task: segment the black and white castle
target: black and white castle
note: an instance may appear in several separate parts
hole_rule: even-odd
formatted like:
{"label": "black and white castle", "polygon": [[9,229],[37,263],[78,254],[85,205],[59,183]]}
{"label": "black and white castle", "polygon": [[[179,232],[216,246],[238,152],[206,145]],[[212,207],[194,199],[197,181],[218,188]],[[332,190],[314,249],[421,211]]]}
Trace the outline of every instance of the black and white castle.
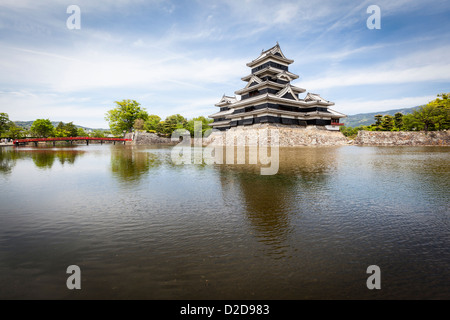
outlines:
{"label": "black and white castle", "polygon": [[289,71],[289,65],[295,61],[285,57],[278,43],[274,47],[262,52],[258,58],[248,63],[247,66],[251,68],[251,73],[241,79],[248,84],[242,89],[236,91],[233,97],[224,95],[220,101],[215,106],[219,107],[220,111],[209,116],[215,121],[210,124],[214,129],[225,130],[239,126],[247,126],[264,123],[292,126],[314,126],[337,132],[342,124],[339,119],[347,116],[329,108],[335,104],[324,99],[317,94],[307,93],[303,99],[298,95],[304,93],[305,89],[291,85],[291,81],[299,78],[299,76]]}

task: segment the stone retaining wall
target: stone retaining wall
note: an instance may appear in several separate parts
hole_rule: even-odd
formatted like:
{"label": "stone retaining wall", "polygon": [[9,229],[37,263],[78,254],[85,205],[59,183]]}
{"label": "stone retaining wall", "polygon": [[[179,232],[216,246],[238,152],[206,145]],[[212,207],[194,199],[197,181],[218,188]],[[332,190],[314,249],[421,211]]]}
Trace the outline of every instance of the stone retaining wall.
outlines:
{"label": "stone retaining wall", "polygon": [[126,139],[130,139],[134,140],[131,142],[127,142],[127,144],[142,145],[168,144],[171,145],[177,144],[177,142],[172,142],[170,138],[160,137],[156,134],[154,133],[140,132],[136,131],[131,133],[127,133],[125,136]]}
{"label": "stone retaining wall", "polygon": [[[237,145],[241,144],[250,145],[270,145],[271,141],[271,134],[273,130],[277,130],[279,143],[279,147],[312,146],[327,146],[346,145],[350,143],[340,131],[329,131],[321,127],[310,126],[306,127],[271,124],[256,124],[251,126],[241,126],[232,128],[226,131],[216,131],[202,141],[202,145]],[[359,131],[357,136],[353,142],[354,145],[389,146],[450,146],[450,131],[445,131],[419,132],[405,132]],[[134,140],[126,144],[147,145],[165,144],[168,145],[175,145],[179,142],[172,142],[170,138],[160,137],[154,133],[134,132],[126,134],[125,138]]]}
{"label": "stone retaining wall", "polygon": [[256,124],[251,126],[244,126],[234,127],[226,131],[214,132],[208,138],[203,141],[203,145],[240,145],[244,143],[246,145],[270,145],[272,138],[272,132],[278,131],[279,147],[310,146],[325,146],[346,145],[348,142],[344,135],[338,131],[329,131],[322,127],[310,126],[306,127],[271,124]]}
{"label": "stone retaining wall", "polygon": [[402,131],[396,132],[370,131],[359,131],[357,136],[354,141],[354,144],[359,145],[388,146],[392,145],[393,146],[450,146],[450,131],[432,131],[427,133],[423,132],[406,132]]}

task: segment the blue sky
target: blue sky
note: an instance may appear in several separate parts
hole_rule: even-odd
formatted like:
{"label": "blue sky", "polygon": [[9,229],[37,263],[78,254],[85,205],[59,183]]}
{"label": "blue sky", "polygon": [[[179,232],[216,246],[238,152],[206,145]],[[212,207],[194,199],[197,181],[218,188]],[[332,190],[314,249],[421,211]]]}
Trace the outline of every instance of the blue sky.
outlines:
{"label": "blue sky", "polygon": [[[289,70],[301,76],[292,83],[336,103],[335,110],[348,114],[379,111],[421,105],[435,98],[436,94],[450,91],[450,2],[437,0],[424,1],[404,0],[338,1],[303,1],[227,0],[191,1],[147,0],[66,1],[0,0],[0,112],[7,112],[12,120],[32,120],[46,118],[97,128],[108,128],[104,116],[106,111],[114,107],[114,100],[135,99],[149,112],[163,117],[178,113],[188,118],[216,113],[216,104],[223,94],[231,95],[246,85],[240,78],[250,73],[247,63],[278,42],[287,57],[295,60]],[[65,22],[71,15],[65,12],[70,4],[81,8],[81,30],[69,30]],[[381,29],[369,30],[365,24],[370,15],[366,11],[371,4],[381,8]]]}

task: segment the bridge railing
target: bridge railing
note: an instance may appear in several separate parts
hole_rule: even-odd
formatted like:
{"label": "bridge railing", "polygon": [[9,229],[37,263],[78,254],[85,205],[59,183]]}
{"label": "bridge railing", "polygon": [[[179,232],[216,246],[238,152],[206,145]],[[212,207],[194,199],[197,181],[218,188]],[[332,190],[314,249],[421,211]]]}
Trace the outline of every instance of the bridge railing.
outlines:
{"label": "bridge railing", "polygon": [[117,138],[107,138],[87,137],[54,137],[50,138],[37,138],[21,139],[17,139],[12,142],[15,144],[31,142],[37,142],[56,141],[67,141],[82,140],[86,140],[107,141],[132,141],[131,139]]}

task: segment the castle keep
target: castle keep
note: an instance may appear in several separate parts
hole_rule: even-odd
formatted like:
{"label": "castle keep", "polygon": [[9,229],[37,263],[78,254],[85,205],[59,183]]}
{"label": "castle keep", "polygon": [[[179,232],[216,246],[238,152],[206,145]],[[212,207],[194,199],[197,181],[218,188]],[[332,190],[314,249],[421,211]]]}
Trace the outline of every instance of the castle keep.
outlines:
{"label": "castle keep", "polygon": [[251,73],[241,79],[247,83],[245,87],[235,92],[235,96],[224,96],[215,106],[219,107],[220,111],[209,116],[215,121],[210,124],[213,128],[221,131],[240,126],[250,126],[254,124],[273,123],[291,126],[300,126],[304,127],[311,126],[320,127],[332,131],[339,131],[340,119],[347,116],[329,108],[335,104],[313,93],[307,93],[303,99],[299,97],[307,90],[293,85],[290,82],[300,77],[289,71],[289,67],[294,61],[285,57],[278,43],[274,47],[262,52],[259,57],[247,64],[251,69]]}

